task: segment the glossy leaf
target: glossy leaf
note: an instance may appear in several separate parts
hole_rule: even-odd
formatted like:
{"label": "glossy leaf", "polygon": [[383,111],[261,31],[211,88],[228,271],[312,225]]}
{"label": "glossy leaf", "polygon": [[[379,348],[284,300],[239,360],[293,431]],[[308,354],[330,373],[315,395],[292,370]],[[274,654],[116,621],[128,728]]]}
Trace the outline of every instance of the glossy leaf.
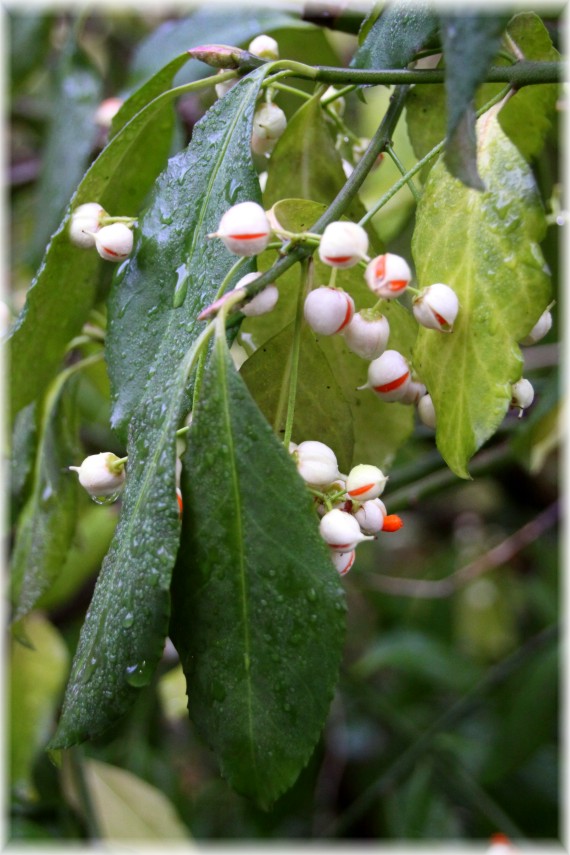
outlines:
{"label": "glossy leaf", "polygon": [[216,342],[204,380],[184,460],[183,488],[185,507],[183,537],[173,583],[173,617],[170,631],[186,674],[190,715],[203,739],[213,748],[223,773],[235,789],[267,808],[292,784],[311,755],[327,714],[339,668],[344,632],[343,593],[325,545],[320,538],[312,500],[293,463],[258,410],[232,363],[222,336]]}
{"label": "glossy leaf", "polygon": [[[86,759],[82,765],[82,772],[89,797],[89,801],[102,841],[128,845],[136,841],[146,842],[159,841],[164,845],[166,841],[188,841],[191,835],[179,817],[172,803],[159,788],[153,786],[127,770],[92,759]],[[66,766],[63,777],[64,791],[69,802],[85,818],[85,799],[71,769]]]}
{"label": "glossy leaf", "polygon": [[[265,72],[263,68],[246,77],[221,100],[217,101],[195,128],[191,144],[186,150],[170,160],[168,167],[158,180],[148,207],[139,222],[138,236],[132,256],[121,268],[115,280],[109,303],[107,353],[113,400],[112,424],[121,437],[125,437],[130,419],[137,410],[145,387],[161,396],[164,382],[169,379],[179,360],[203,326],[196,318],[201,309],[213,301],[224,278],[236,260],[219,240],[206,238],[209,233],[215,232],[222,215],[232,205],[242,201],[260,199],[259,183],[252,164],[250,146],[252,116],[259,87]],[[236,280],[252,267],[252,261],[247,261]]]}
{"label": "glossy leaf", "polygon": [[[233,88],[223,109],[214,106],[197,128],[188,150],[172,160],[159,182],[148,211],[141,220],[141,237],[110,302],[108,361],[111,377],[118,378],[123,346],[132,348],[131,358],[146,358],[143,381],[127,390],[133,397],[123,425],[128,434],[128,472],[120,520],[109,552],[103,564],[79,642],[53,747],[64,747],[102,732],[128,709],[140,687],[149,683],[162,652],[168,626],[170,580],[179,541],[179,523],[175,487],[175,433],[187,411],[186,390],[201,341],[195,319],[199,306],[211,300],[232,259],[219,242],[211,241],[204,250],[205,235],[216,227],[230,193],[247,194],[250,187],[258,187],[249,151],[253,110],[263,68]],[[173,310],[172,260],[183,261],[189,287],[186,303]],[[163,314],[148,311],[148,299],[154,307],[160,298]],[[159,337],[151,340],[150,325],[156,325]],[[128,287],[137,291],[137,300],[123,290]],[[164,228],[165,211],[173,224]]]}
{"label": "glossy leaf", "polygon": [[68,662],[67,648],[57,629],[39,614],[34,614],[23,621],[23,629],[32,647],[25,646],[13,638],[10,643],[9,656],[10,679],[9,684],[9,756],[10,783],[20,797],[27,799],[33,798],[35,791],[33,780],[33,767],[36,756],[48,739],[60,694],[64,684]]}
{"label": "glossy leaf", "polygon": [[58,369],[67,344],[80,330],[97,298],[98,279],[103,262],[96,252],[87,251],[71,245],[67,232],[71,210],[84,202],[98,201],[111,213],[124,215],[135,214],[164,163],[168,152],[173,120],[171,102],[176,95],[167,90],[137,114],[104,149],[84,177],[58,230],[51,240],[40,268],[28,291],[26,303],[13,330],[11,338],[11,407],[13,416],[24,406],[40,395]]}
{"label": "glossy leaf", "polygon": [[[272,155],[268,165],[268,177],[264,195],[264,205],[268,208],[285,197],[305,199],[329,205],[347,181],[340,156],[335,146],[331,128],[325,117],[318,95],[299,108],[289,122]],[[366,214],[362,204],[357,197],[349,207],[346,213],[347,218],[357,221]]]}
{"label": "glossy leaf", "polygon": [[510,384],[521,378],[522,360],[517,343],[528,333],[548,303],[550,288],[548,273],[538,243],[546,232],[544,215],[530,168],[501,129],[495,116],[488,114],[479,123],[479,158],[481,173],[488,189],[483,193],[474,193],[449,175],[441,161],[432,169],[418,208],[416,229],[412,246],[420,287],[441,281],[451,286],[459,296],[460,310],[452,335],[445,335],[421,328],[413,355],[415,367],[433,399],[437,416],[437,446],[450,468],[461,477],[468,477],[467,463],[476,450],[496,431],[510,403]]}
{"label": "glossy leaf", "polygon": [[[315,375],[314,382],[329,394],[327,377],[332,373],[340,391],[339,406],[343,413],[347,402],[350,408],[354,445],[352,455],[349,448],[333,448],[338,456],[352,464],[367,462],[380,466],[389,466],[397,450],[405,441],[413,429],[414,415],[412,407],[382,402],[369,390],[357,391],[357,387],[367,383],[367,362],[349,351],[341,335],[319,338],[311,348],[310,365],[317,363],[314,347],[318,346],[322,354],[323,373]],[[288,327],[291,341],[299,279],[298,269],[292,269],[277,281],[280,294],[276,310],[266,315],[245,320],[241,328],[239,340],[249,354]],[[391,332],[389,345],[409,357],[418,327],[410,313],[396,301],[385,301],[381,310],[389,320]],[[294,231],[309,230],[322,212],[324,206],[302,200],[285,199],[274,207],[274,213],[284,228]],[[268,384],[273,385],[274,395],[280,387],[284,367],[277,360],[270,360],[265,378],[261,370],[254,370],[250,376],[246,362],[243,369],[253,397],[260,395],[261,406],[275,413],[275,406],[268,403]],[[352,294],[357,310],[374,306],[376,299],[365,283],[362,268],[355,267],[338,271],[336,283]],[[328,282],[330,271],[314,254],[314,286]],[[261,260],[260,268],[269,267],[272,259],[267,252]],[[300,407],[296,416],[304,423]],[[334,400],[329,400],[327,407],[334,407]],[[284,348],[285,332],[279,345]],[[301,351],[301,369],[303,373],[303,351]],[[319,439],[315,435],[300,439]],[[333,430],[323,426],[325,433]],[[260,354],[258,365],[260,369],[262,358]]]}
{"label": "glossy leaf", "polygon": [[427,3],[417,3],[412,6],[392,5],[387,6],[368,31],[362,43],[351,61],[351,66],[355,68],[384,69],[404,68],[422,48],[428,44],[436,33],[438,26],[438,19]]}
{"label": "glossy leaf", "polygon": [[83,175],[90,160],[97,136],[98,130],[94,120],[95,111],[101,99],[102,82],[99,74],[83,52],[76,44],[74,36],[70,36],[57,65],[51,102],[51,119],[43,152],[41,173],[37,189],[35,230],[32,242],[32,256],[35,264],[41,259],[51,235],[57,228],[71,197]]}
{"label": "glossy leaf", "polygon": [[53,583],[61,573],[75,529],[79,488],[75,475],[67,467],[75,462],[79,452],[77,415],[73,400],[65,386],[68,379],[74,375],[76,368],[72,367],[61,373],[53,384],[44,403],[34,464],[33,485],[28,499],[20,514],[11,566],[12,601],[15,609],[14,620],[19,620],[32,609],[39,598]]}
{"label": "glossy leaf", "polygon": [[441,30],[446,71],[445,83],[447,111],[447,138],[445,158],[447,167],[452,174],[468,186],[480,190],[484,189],[477,168],[476,156],[477,150],[475,122],[474,98],[477,89],[484,80],[489,66],[499,47],[501,35],[508,21],[508,15],[461,11],[457,14],[441,14]]}

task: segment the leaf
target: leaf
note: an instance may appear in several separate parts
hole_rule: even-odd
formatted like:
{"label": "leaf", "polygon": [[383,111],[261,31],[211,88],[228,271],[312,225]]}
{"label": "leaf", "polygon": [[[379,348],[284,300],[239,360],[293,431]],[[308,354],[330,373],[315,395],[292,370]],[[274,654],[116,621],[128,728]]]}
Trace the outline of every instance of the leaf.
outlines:
{"label": "leaf", "polygon": [[461,477],[468,477],[467,464],[471,456],[496,431],[510,405],[510,385],[521,377],[522,359],[516,343],[524,337],[547,305],[550,292],[548,272],[538,244],[545,232],[545,218],[532,174],[523,158],[502,131],[495,116],[488,114],[479,121],[479,165],[488,190],[475,194],[448,174],[441,159],[431,171],[419,206],[412,248],[420,287],[440,281],[451,286],[459,297],[460,311],[451,336],[420,328],[412,362],[433,399],[437,417],[436,444],[450,468]]}
{"label": "leaf", "polygon": [[[128,468],[121,515],[111,547],[102,568],[82,631],[65,697],[61,719],[51,747],[65,747],[101,733],[130,707],[139,688],[149,683],[162,652],[169,619],[171,575],[178,547],[180,528],[175,490],[175,433],[187,412],[186,390],[204,337],[198,335],[195,320],[199,305],[209,302],[231,261],[229,254],[219,243],[210,242],[204,250],[205,235],[214,229],[234,187],[230,180],[238,182],[238,193],[247,193],[250,186],[259,188],[252,165],[249,144],[253,109],[263,73],[262,69],[239,83],[224,99],[224,108],[214,107],[200,124],[187,151],[173,159],[158,183],[150,206],[141,221],[142,236],[110,303],[107,359],[111,376],[117,378],[118,368],[114,360],[125,360],[121,348],[139,349],[147,362],[139,387],[128,389],[134,397],[123,425],[128,429]],[[173,284],[171,261],[184,258],[190,286],[186,303],[178,309],[172,309]],[[148,351],[149,324],[155,324],[160,334]],[[164,314],[148,311],[148,298],[154,306],[160,297]],[[174,226],[164,228],[160,214],[166,211]],[[122,293],[126,283],[140,295],[140,299]]]}
{"label": "leaf", "polygon": [[31,478],[33,473],[34,459],[38,437],[37,414],[36,404],[32,403],[19,412],[14,422],[14,428],[12,434],[10,465],[11,517],[15,523],[19,513],[29,494]]}
{"label": "leaf", "polygon": [[[318,338],[318,346],[322,354],[323,377],[315,376],[315,382],[322,387],[330,385],[326,379],[331,371],[343,396],[338,400],[341,411],[349,404],[354,435],[354,451],[332,447],[340,458],[349,460],[348,466],[366,462],[382,467],[390,465],[398,448],[403,444],[413,429],[414,415],[412,407],[382,402],[369,390],[357,391],[366,381],[367,362],[349,351],[342,336]],[[245,320],[241,327],[239,341],[249,355],[293,322],[298,288],[298,271],[291,270],[278,280],[279,294],[278,310],[263,316]],[[382,310],[390,322],[390,346],[410,357],[417,326],[410,313],[395,301],[385,301]],[[274,213],[284,228],[296,231],[309,230],[321,214],[324,206],[303,200],[287,199],[274,206]],[[359,266],[338,272],[337,283],[352,295],[357,310],[374,306],[376,299],[365,283],[363,273]],[[254,381],[246,362],[242,369],[247,377],[253,397],[264,400],[266,385],[263,379],[260,354]],[[328,281],[331,271],[314,255],[314,283],[318,285]],[[260,260],[260,270],[270,266],[267,253]],[[316,435],[300,439],[320,439]],[[313,352],[311,364],[315,363],[316,356]],[[296,416],[302,420],[299,409]],[[325,433],[331,429],[323,426]]]}
{"label": "leaf", "polygon": [[[353,457],[354,445],[351,410],[314,334],[305,324],[301,336],[295,417],[292,439],[296,443],[316,438],[335,450],[341,471],[349,471]],[[284,433],[287,407],[287,396],[291,368],[290,361],[293,337],[293,325],[290,325],[260,348],[244,363],[241,373],[257,404],[277,435],[282,437]]]}
{"label": "leaf", "polygon": [[90,160],[98,132],[94,117],[95,111],[101,99],[102,82],[99,74],[75,41],[75,36],[71,34],[56,67],[52,98],[51,117],[42,157],[42,166],[36,196],[36,209],[39,214],[36,218],[31,250],[35,266],[41,258],[51,235],[56,229],[64,213],[66,207]]}
{"label": "leaf", "polygon": [[16,90],[34,69],[42,66],[50,48],[49,37],[50,31],[53,20],[53,15],[47,14],[45,9],[35,12],[28,8],[24,10],[13,8],[7,10],[7,22],[9,33],[7,40],[10,52],[10,65],[8,77],[11,86]]}
{"label": "leaf", "polygon": [[65,679],[68,661],[67,648],[58,631],[41,615],[35,614],[24,620],[23,627],[33,647],[24,646],[13,638],[10,643],[9,680],[9,736],[10,780],[12,786],[21,798],[29,799],[34,797],[33,766],[37,754],[47,740]]}
{"label": "leaf", "polygon": [[[236,259],[218,240],[207,239],[207,235],[216,230],[222,215],[230,206],[240,201],[260,199],[259,183],[252,164],[250,145],[252,117],[259,88],[265,72],[262,68],[242,79],[222,100],[218,100],[195,127],[190,146],[171,160],[157,182],[148,206],[139,220],[138,235],[132,255],[116,275],[109,301],[107,356],[112,393],[112,425],[122,439],[126,438],[129,421],[138,408],[146,387],[162,396],[162,387],[203,325],[196,320],[200,310],[213,301],[222,282]],[[248,260],[235,280],[253,267]]]}
{"label": "leaf", "polygon": [[[267,185],[264,194],[264,205],[268,208],[285,197],[311,200],[329,205],[346,182],[341,158],[334,144],[330,128],[325,119],[319,96],[314,97],[298,109],[289,122],[269,161]],[[347,218],[358,221],[365,215],[365,209],[357,197],[349,207],[346,213]]]}
{"label": "leaf", "polygon": [[344,604],[338,578],[320,536],[310,494],[296,472],[295,466],[264,420],[229,358],[224,338],[217,338],[203,384],[184,460],[183,489],[185,506],[183,538],[173,582],[173,616],[170,630],[186,675],[190,715],[200,735],[214,749],[223,773],[235,789],[267,809],[294,781],[311,755],[329,707],[341,658],[344,629]]}
{"label": "leaf", "polygon": [[501,35],[510,16],[506,14],[492,15],[476,12],[462,12],[458,14],[441,14],[441,30],[446,71],[445,81],[447,112],[447,136],[445,160],[450,173],[472,189],[484,190],[477,168],[476,154],[477,150],[474,107],[473,102],[477,88],[484,81],[489,66],[499,47]]}
{"label": "leaf", "polygon": [[12,601],[15,607],[14,620],[19,620],[32,609],[41,595],[48,590],[61,572],[75,530],[79,487],[76,478],[67,470],[78,454],[78,429],[76,409],[66,386],[68,380],[84,362],[63,371],[52,385],[44,403],[34,466],[33,486],[29,497],[20,514],[11,566]]}
{"label": "leaf", "polygon": [[[160,841],[163,845],[168,841],[188,841],[190,837],[187,827],[183,824],[170,800],[158,789],[127,770],[89,758],[82,763],[82,771],[100,836],[103,841],[122,843],[137,841]],[[85,800],[70,768],[66,766],[63,777],[64,793],[72,806],[85,818]]]}
{"label": "leaf", "polygon": [[438,19],[427,3],[417,3],[412,6],[390,5],[386,7],[370,28],[350,64],[352,68],[383,69],[404,68],[422,48],[428,44],[437,31]]}
{"label": "leaf", "polygon": [[173,121],[171,103],[176,94],[168,90],[156,98],[124,127],[104,149],[84,177],[58,230],[51,239],[41,266],[28,291],[26,303],[11,334],[11,408],[13,416],[42,393],[58,369],[67,344],[80,330],[97,298],[98,275],[103,263],[97,253],[83,250],[70,244],[67,232],[71,210],[84,202],[99,201],[109,212],[134,215],[163,164],[168,152]]}

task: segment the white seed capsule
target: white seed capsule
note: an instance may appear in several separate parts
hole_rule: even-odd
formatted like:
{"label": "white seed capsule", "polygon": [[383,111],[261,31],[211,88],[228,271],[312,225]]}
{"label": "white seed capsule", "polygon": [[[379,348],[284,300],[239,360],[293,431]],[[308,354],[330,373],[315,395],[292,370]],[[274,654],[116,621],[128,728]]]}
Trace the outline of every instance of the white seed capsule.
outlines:
{"label": "white seed capsule", "polygon": [[253,151],[258,154],[265,154],[271,152],[277,141],[282,135],[287,125],[287,120],[284,112],[276,105],[272,103],[265,103],[256,110],[253,119],[252,138],[251,142]]}
{"label": "white seed capsule", "polygon": [[[239,78],[233,78],[215,84],[215,91],[218,98],[222,98],[226,95],[229,90],[239,82]],[[221,75],[227,73],[227,69],[221,68],[217,73],[217,75]]]}
{"label": "white seed capsule", "polygon": [[393,299],[399,297],[406,289],[412,278],[412,272],[405,259],[392,253],[386,253],[375,258],[368,264],[365,273],[365,279],[369,288],[379,297],[387,299]]}
{"label": "white seed capsule", "polygon": [[[340,117],[344,115],[346,104],[344,97],[340,96],[341,97],[336,97],[327,105],[330,110],[332,110]],[[338,95],[338,91],[334,86],[330,86],[321,97],[321,101],[331,98]]]}
{"label": "white seed capsule", "polygon": [[110,452],[104,452],[99,454],[89,456],[84,459],[80,467],[70,466],[69,469],[78,473],[80,483],[92,497],[106,497],[117,493],[122,487],[126,478],[124,467],[115,472],[113,466],[119,459],[116,455]]}
{"label": "white seed capsule", "polygon": [[550,330],[553,322],[551,313],[548,309],[545,310],[527,336],[521,340],[520,344],[527,346],[533,345],[545,337]]}
{"label": "white seed capsule", "polygon": [[356,554],[354,549],[348,552],[339,552],[332,549],[330,551],[330,556],[334,566],[340,576],[346,575],[354,564]]}
{"label": "white seed capsule", "polygon": [[[268,284],[266,287],[240,308],[241,312],[248,317],[255,317],[270,312],[275,306],[279,297],[279,292],[277,288],[274,284]],[[243,288],[248,284],[261,276],[261,272],[253,272],[242,277],[235,286],[234,290]]]}
{"label": "white seed capsule", "polygon": [[520,410],[519,417],[522,417],[522,411],[530,406],[534,399],[534,390],[532,384],[526,378],[522,378],[512,385],[511,394],[511,406]]}
{"label": "white seed capsule", "polygon": [[264,210],[258,203],[247,201],[233,206],[222,216],[217,232],[207,236],[210,237],[219,237],[231,253],[241,256],[252,256],[262,252],[269,242],[271,234],[271,228]]}
{"label": "white seed capsule", "polygon": [[107,216],[106,212],[100,204],[96,203],[87,203],[77,207],[72,214],[69,226],[69,235],[70,239],[73,244],[82,248],[92,248],[95,244],[94,234],[101,228],[101,218]]}
{"label": "white seed capsule", "polygon": [[108,130],[111,126],[113,119],[123,105],[123,99],[116,97],[111,97],[102,101],[99,105],[95,113],[94,119],[96,124],[105,130]]}
{"label": "white seed capsule", "polygon": [[359,524],[361,529],[365,534],[372,535],[377,533],[382,530],[384,521],[387,514],[387,510],[385,505],[378,497],[364,502],[360,508],[354,514],[354,515]]}
{"label": "white seed capsule", "polygon": [[308,485],[315,487],[326,487],[335,481],[340,476],[336,455],[327,445],[318,441],[304,441],[298,445],[294,453],[299,474]]}
{"label": "white seed capsule", "polygon": [[277,41],[268,35],[262,34],[253,39],[248,46],[248,51],[253,54],[261,58],[269,60],[275,60],[279,59],[279,47]]}
{"label": "white seed capsule", "polygon": [[419,417],[423,423],[423,424],[432,429],[436,429],[436,415],[435,410],[431,396],[428,394],[424,394],[419,400],[417,404],[417,409]]}
{"label": "white seed capsule", "polygon": [[316,333],[326,336],[341,332],[350,322],[354,314],[354,301],[348,293],[341,289],[322,286],[308,293],[304,305],[304,316],[307,323]]}
{"label": "white seed capsule", "polygon": [[459,308],[458,298],[452,288],[442,283],[436,283],[423,290],[413,301],[413,313],[418,323],[427,328],[445,332],[452,332],[454,322],[457,316]]}
{"label": "white seed capsule", "polygon": [[378,467],[367,464],[359,464],[352,468],[348,475],[346,483],[347,494],[350,499],[362,502],[376,498],[382,494],[388,479]]}
{"label": "white seed capsule", "polygon": [[367,387],[371,388],[381,399],[387,402],[400,401],[404,396],[411,381],[411,376],[409,364],[402,354],[394,350],[387,350],[379,357],[370,364],[368,370],[368,382]]}
{"label": "white seed capsule", "polygon": [[357,520],[351,514],[339,509],[333,509],[324,515],[321,520],[319,526],[319,532],[327,544],[334,550],[340,552],[349,552],[356,548],[357,544],[365,540],[373,539],[372,536],[364,535],[361,530]]}
{"label": "white seed capsule", "polygon": [[114,223],[100,229],[94,236],[96,248],[100,256],[105,259],[115,262],[119,262],[128,257],[133,247],[133,234],[130,228],[123,223]]}
{"label": "white seed capsule", "polygon": [[343,331],[344,338],[349,349],[362,358],[369,360],[375,359],[386,350],[390,332],[389,322],[385,316],[368,318],[365,313],[357,312]]}
{"label": "white seed capsule", "polygon": [[405,404],[417,404],[421,397],[425,395],[427,390],[425,385],[419,382],[412,380],[405,391],[404,394],[400,400],[400,403]]}
{"label": "white seed capsule", "polygon": [[351,222],[337,221],[329,224],[324,231],[319,246],[319,256],[324,263],[330,266],[338,268],[349,268],[355,265],[366,256],[368,248],[368,236],[365,230],[357,224]]}

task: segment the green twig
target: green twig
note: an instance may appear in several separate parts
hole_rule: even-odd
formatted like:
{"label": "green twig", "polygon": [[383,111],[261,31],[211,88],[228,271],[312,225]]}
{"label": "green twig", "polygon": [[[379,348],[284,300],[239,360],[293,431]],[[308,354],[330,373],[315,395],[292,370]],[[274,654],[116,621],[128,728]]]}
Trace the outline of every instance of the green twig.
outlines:
{"label": "green twig", "polygon": [[307,259],[301,263],[301,272],[295,319],[294,333],[290,357],[289,385],[285,426],[283,441],[284,447],[288,449],[291,438],[293,426],[297,391],[301,336],[305,295],[311,286],[312,272],[312,264]]}
{"label": "green twig", "polygon": [[[314,66],[312,79],[330,83],[386,85],[437,84],[445,82],[445,69],[399,69],[371,70],[322,66]],[[522,60],[510,66],[493,66],[489,69],[483,82],[490,83],[507,83],[518,88],[528,85],[563,82],[562,64],[557,62],[537,62]]]}
{"label": "green twig", "polygon": [[[391,143],[386,146],[386,151],[403,177],[408,175],[404,166],[398,157]],[[411,177],[407,177],[407,184],[416,202],[419,202],[421,195],[414,183]]]}

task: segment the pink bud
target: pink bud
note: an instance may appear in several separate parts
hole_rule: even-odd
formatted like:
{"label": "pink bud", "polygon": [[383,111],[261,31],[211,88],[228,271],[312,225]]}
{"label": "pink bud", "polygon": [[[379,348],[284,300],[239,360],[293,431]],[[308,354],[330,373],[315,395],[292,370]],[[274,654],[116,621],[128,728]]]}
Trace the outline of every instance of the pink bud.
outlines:
{"label": "pink bud", "polygon": [[339,552],[332,549],[330,551],[331,560],[340,576],[346,575],[354,564],[355,556],[355,549],[347,552]]}
{"label": "pink bud", "polygon": [[279,47],[277,41],[268,35],[262,34],[252,40],[247,48],[249,52],[264,59],[271,60],[275,60],[279,59]]}
{"label": "pink bud", "polygon": [[390,253],[375,257],[368,265],[365,272],[365,279],[370,289],[379,297],[387,299],[393,299],[400,296],[406,289],[412,278],[411,269],[403,257]]}
{"label": "pink bud", "polygon": [[522,417],[522,411],[531,405],[534,399],[534,390],[532,384],[526,378],[522,378],[512,385],[511,393],[512,395],[511,402],[511,406],[520,410],[519,417]]}
{"label": "pink bud", "polygon": [[319,526],[319,530],[321,535],[325,541],[331,548],[339,552],[349,552],[356,548],[357,544],[365,540],[370,540],[374,538],[363,534],[355,517],[348,513],[339,509],[333,509],[324,515],[321,520]]}
{"label": "pink bud", "polygon": [[107,215],[106,212],[99,203],[91,202],[79,206],[73,211],[69,225],[69,235],[70,239],[73,244],[82,248],[89,248],[95,246],[95,239],[94,235],[101,227],[101,219]]}
{"label": "pink bud", "polygon": [[105,130],[108,130],[111,126],[113,119],[123,105],[123,99],[116,97],[111,97],[102,101],[99,105],[95,113],[94,119],[96,124]]}
{"label": "pink bud", "polygon": [[436,415],[435,410],[431,396],[429,394],[425,394],[418,400],[417,407],[418,414],[423,424],[430,428],[435,429],[436,427]]}
{"label": "pink bud", "polygon": [[418,323],[427,328],[445,332],[451,332],[459,309],[458,299],[454,291],[447,285],[440,283],[436,283],[423,290],[413,301],[413,313]]}
{"label": "pink bud", "polygon": [[252,139],[251,138],[252,150],[257,154],[269,154],[273,149],[277,141],[282,135],[287,125],[287,120],[284,112],[276,105],[272,103],[265,103],[256,110],[253,118]]}
{"label": "pink bud", "polygon": [[338,221],[329,224],[324,231],[319,246],[319,256],[324,263],[330,266],[340,268],[349,268],[357,264],[361,259],[365,258],[368,248],[368,236],[365,230],[357,224],[350,222]]}
{"label": "pink bud", "polygon": [[394,350],[387,350],[369,365],[368,372],[368,386],[383,400],[387,402],[399,401],[404,396],[411,381],[410,367],[406,359],[398,352]]}
{"label": "pink bud", "polygon": [[[240,307],[240,311],[248,317],[252,317],[261,315],[271,311],[275,306],[278,300],[279,294],[277,287],[273,284],[268,284],[264,289],[254,296],[251,300]],[[261,276],[262,274],[258,272],[253,272],[242,277],[235,286],[234,290],[241,289]]]}
{"label": "pink bud", "polygon": [[387,510],[384,504],[378,497],[364,502],[360,508],[354,514],[354,515],[359,524],[362,531],[366,534],[373,535],[382,530],[384,521],[387,514]]}
{"label": "pink bud", "polygon": [[94,236],[96,248],[100,256],[108,261],[118,262],[122,261],[128,257],[133,247],[133,234],[130,228],[123,223],[114,223],[100,229]]}
{"label": "pink bud", "polygon": [[207,236],[210,237],[219,237],[231,253],[242,256],[253,256],[263,251],[269,242],[271,234],[271,228],[264,210],[258,203],[247,201],[233,206],[222,216],[217,232]]}
{"label": "pink bud", "polygon": [[187,51],[190,57],[198,60],[217,68],[228,69],[237,69],[244,61],[248,59],[248,53],[240,48],[226,45],[216,44],[209,44],[195,47]]}
{"label": "pink bud", "polygon": [[348,475],[346,483],[347,493],[350,499],[362,502],[376,498],[382,494],[388,479],[377,466],[366,464],[359,464],[351,469]]}
{"label": "pink bud", "polygon": [[69,469],[78,473],[80,483],[92,497],[109,497],[117,493],[122,487],[125,481],[125,475],[124,464],[118,465],[119,458],[111,452],[105,452],[92,455],[84,459],[80,467],[70,466]]}
{"label": "pink bud", "polygon": [[406,391],[400,400],[400,403],[405,404],[417,404],[421,397],[425,395],[427,390],[425,385],[419,382],[412,380],[407,387]]}
{"label": "pink bud", "polygon": [[304,441],[298,445],[294,452],[298,471],[307,484],[316,487],[327,487],[338,478],[340,474],[338,468],[337,458],[332,450],[325,444],[318,441]]}
{"label": "pink bud", "polygon": [[553,321],[551,313],[547,308],[540,317],[527,336],[521,340],[520,344],[527,346],[535,344],[543,338],[551,329]]}
{"label": "pink bud", "polygon": [[304,317],[309,326],[317,333],[321,335],[330,335],[341,332],[350,322],[354,313],[354,302],[351,296],[341,289],[322,286],[310,292],[307,296],[304,306]]}
{"label": "pink bud", "polygon": [[388,320],[385,316],[368,317],[366,311],[356,313],[350,322],[343,331],[344,338],[348,347],[352,352],[365,359],[370,360],[374,359],[381,355],[386,349],[389,337],[390,329]]}

